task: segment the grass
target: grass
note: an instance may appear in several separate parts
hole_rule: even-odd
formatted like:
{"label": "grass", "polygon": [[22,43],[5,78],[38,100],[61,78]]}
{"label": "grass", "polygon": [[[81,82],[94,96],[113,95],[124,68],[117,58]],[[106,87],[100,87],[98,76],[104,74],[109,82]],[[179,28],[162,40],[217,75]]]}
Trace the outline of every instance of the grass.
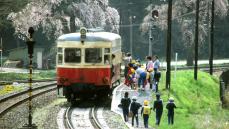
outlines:
{"label": "grass", "polygon": [[[7,81],[22,80],[28,80],[29,76],[29,74],[27,73],[0,73],[1,82],[2,81]],[[54,79],[56,76],[56,71],[54,70],[50,70],[46,71],[48,70],[43,71],[39,70],[39,71],[32,74],[33,80],[44,79]]]}
{"label": "grass", "polygon": [[[176,80],[174,77],[174,73],[172,73],[171,78],[171,92],[165,90],[165,74],[163,72],[159,88],[160,92],[161,90],[161,95],[164,102],[164,109],[160,126],[158,127],[155,126],[155,113],[152,114],[150,118],[150,125],[159,129],[217,129],[229,129],[229,120],[228,122],[229,111],[221,108],[219,97],[219,80],[215,77],[211,76],[207,73],[202,72],[198,71],[198,79],[196,82],[193,78],[193,71],[186,70],[184,71],[177,71],[176,76]],[[174,97],[177,108],[178,107],[175,111],[175,122],[173,126],[169,126],[167,123],[167,111],[165,107],[169,97],[170,96]]]}

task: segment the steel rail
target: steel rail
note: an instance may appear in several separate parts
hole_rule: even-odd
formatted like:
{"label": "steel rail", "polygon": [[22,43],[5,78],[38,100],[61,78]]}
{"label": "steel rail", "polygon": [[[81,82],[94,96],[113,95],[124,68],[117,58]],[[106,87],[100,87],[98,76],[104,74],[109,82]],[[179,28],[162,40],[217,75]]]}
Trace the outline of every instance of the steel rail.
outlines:
{"label": "steel rail", "polygon": [[67,126],[67,129],[74,129],[74,128],[71,122],[71,116],[70,111],[73,109],[70,107],[68,107],[65,113],[65,119],[66,119],[64,123],[65,123],[65,126]]}
{"label": "steel rail", "polygon": [[[92,126],[96,129],[103,129],[103,126],[102,126],[97,118],[96,112],[96,108],[95,107],[91,107],[93,108],[90,108],[89,115],[89,119],[91,123]],[[69,107],[65,110],[64,117],[65,115],[64,119],[65,118],[63,122],[65,127],[65,129],[75,129],[75,128],[72,123],[71,120],[72,122],[71,116],[72,110],[75,108]],[[88,111],[87,109],[86,111]]]}
{"label": "steel rail", "polygon": [[[24,89],[23,91],[19,92],[13,93],[5,97],[1,98],[0,99],[0,105],[1,103],[13,98],[17,97],[21,95],[29,93],[28,92],[28,88]],[[56,83],[53,83],[41,86],[33,88],[32,91],[40,90],[41,89],[52,86],[52,85],[56,85],[58,83],[54,82]]]}
{"label": "steel rail", "polygon": [[103,128],[99,122],[99,121],[96,116],[98,116],[96,114],[95,107],[94,107],[92,108],[91,109],[90,114],[89,114],[91,119],[92,125],[95,125],[93,126],[97,129],[103,129]]}
{"label": "steel rail", "polygon": [[[15,80],[13,81],[0,81],[0,85],[2,85],[13,84],[13,82],[24,83],[28,83],[28,80]],[[33,80],[33,83],[40,82],[45,82],[56,81],[56,79],[42,79],[40,80]]]}

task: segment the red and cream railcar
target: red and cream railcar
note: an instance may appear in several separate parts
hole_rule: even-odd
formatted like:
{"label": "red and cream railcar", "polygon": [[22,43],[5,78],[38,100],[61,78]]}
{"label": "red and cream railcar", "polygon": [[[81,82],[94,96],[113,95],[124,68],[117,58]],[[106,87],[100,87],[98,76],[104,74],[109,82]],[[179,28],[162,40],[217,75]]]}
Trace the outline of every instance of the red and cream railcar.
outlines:
{"label": "red and cream railcar", "polygon": [[122,56],[121,49],[121,37],[117,34],[106,32],[91,32],[85,33],[85,31],[83,35],[80,33],[75,33],[67,34],[60,36],[57,41],[57,84],[59,87],[63,87],[63,94],[69,101],[79,97],[79,98],[84,97],[95,94],[100,95],[106,95],[110,93],[115,83],[120,82],[121,56]]}

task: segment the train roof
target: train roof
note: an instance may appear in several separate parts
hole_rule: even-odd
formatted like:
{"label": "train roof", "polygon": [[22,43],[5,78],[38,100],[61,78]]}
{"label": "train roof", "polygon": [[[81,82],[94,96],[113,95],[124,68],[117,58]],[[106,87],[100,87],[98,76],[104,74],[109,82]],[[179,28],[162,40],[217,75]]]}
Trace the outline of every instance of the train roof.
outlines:
{"label": "train roof", "polygon": [[[85,37],[84,41],[90,41],[88,42],[93,41],[91,42],[97,41],[101,41],[110,42],[121,38],[118,34],[107,32],[89,32],[87,33],[86,34],[86,39]],[[65,34],[61,36],[56,40],[58,41],[81,41],[81,38],[80,33],[72,33],[68,34]]]}

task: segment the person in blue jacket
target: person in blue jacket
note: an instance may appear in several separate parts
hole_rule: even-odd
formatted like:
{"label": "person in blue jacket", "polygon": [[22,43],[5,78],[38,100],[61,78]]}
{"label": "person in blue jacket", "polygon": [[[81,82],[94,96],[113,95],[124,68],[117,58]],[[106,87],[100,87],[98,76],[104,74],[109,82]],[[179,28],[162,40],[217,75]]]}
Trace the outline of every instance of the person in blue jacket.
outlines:
{"label": "person in blue jacket", "polygon": [[135,101],[137,101],[137,97],[135,96],[132,97],[132,102],[130,107],[130,111],[133,113],[132,118],[132,126],[134,126],[134,117],[136,119],[136,123],[137,127],[139,126],[138,111],[141,106],[143,106],[139,103]]}
{"label": "person in blue jacket", "polygon": [[173,126],[174,120],[174,110],[176,107],[175,102],[174,104],[174,100],[171,96],[169,99],[169,101],[166,106],[166,107],[168,111],[168,124],[172,124]]}
{"label": "person in blue jacket", "polygon": [[128,122],[128,120],[129,108],[131,101],[129,97],[128,98],[129,93],[127,92],[125,92],[124,96],[125,97],[121,99],[121,106],[123,111],[123,115],[125,122]]}
{"label": "person in blue jacket", "polygon": [[163,102],[160,98],[160,94],[158,92],[156,95],[156,100],[154,102],[153,110],[156,111],[156,125],[159,125],[160,123],[161,118],[163,111]]}

